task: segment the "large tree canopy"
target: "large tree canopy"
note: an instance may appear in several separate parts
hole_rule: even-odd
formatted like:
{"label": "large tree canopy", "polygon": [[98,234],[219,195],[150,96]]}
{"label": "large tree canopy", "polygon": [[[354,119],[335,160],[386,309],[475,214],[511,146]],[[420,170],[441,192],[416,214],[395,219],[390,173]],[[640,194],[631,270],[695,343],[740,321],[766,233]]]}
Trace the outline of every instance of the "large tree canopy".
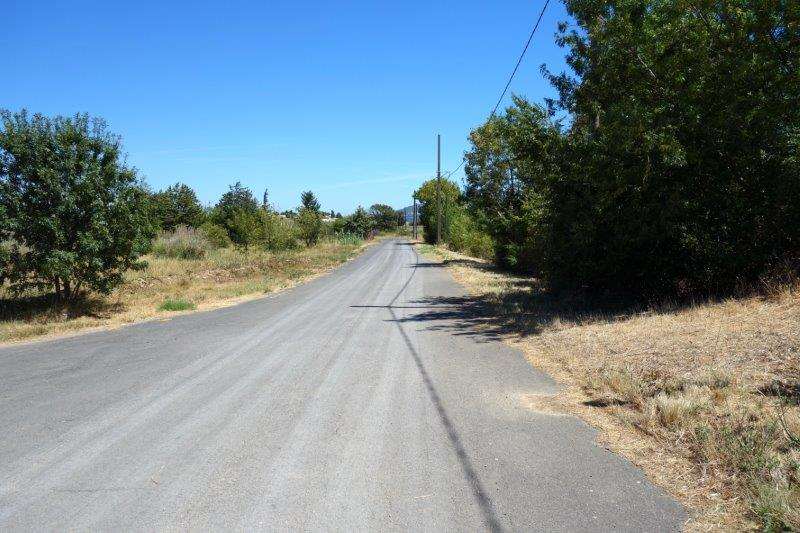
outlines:
{"label": "large tree canopy", "polygon": [[38,114],[30,116],[25,111],[15,114],[3,110],[0,137],[0,212],[4,213],[0,226],[0,241],[8,241],[2,274],[16,291],[51,288],[64,301],[75,301],[86,289],[107,293],[122,281],[124,270],[143,266],[138,259],[148,246],[152,233],[149,217],[147,194],[134,172],[121,161],[120,139],[108,132],[104,122],[81,114],[71,118],[59,117],[51,119]]}
{"label": "large tree canopy", "polygon": [[[645,294],[679,291],[725,291],[752,280],[784,258],[800,252],[800,81],[800,8],[792,2],[625,0],[621,1],[565,0],[575,26],[563,24],[557,41],[567,48],[571,73],[549,75],[560,96],[545,109],[517,98],[508,110],[474,131],[467,161],[467,194],[477,217],[496,240],[498,255],[507,265],[539,272],[555,286],[607,289]],[[550,117],[565,111],[570,125],[565,131]]]}

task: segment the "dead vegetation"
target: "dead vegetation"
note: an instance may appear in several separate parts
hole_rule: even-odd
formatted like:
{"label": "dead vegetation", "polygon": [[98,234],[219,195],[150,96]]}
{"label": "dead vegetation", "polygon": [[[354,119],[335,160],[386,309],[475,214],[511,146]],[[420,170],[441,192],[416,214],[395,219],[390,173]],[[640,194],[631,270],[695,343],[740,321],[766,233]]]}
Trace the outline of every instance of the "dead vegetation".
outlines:
{"label": "dead vegetation", "polygon": [[[361,248],[360,244],[343,244],[335,240],[329,240],[312,247],[276,252],[223,248],[211,250],[199,257],[186,259],[152,256],[145,257],[148,267],[144,270],[126,272],[125,282],[108,297],[90,297],[72,307],[59,306],[51,295],[32,294],[13,298],[0,288],[0,342],[17,341],[41,336],[62,334],[89,328],[116,326],[158,317],[168,316],[176,310],[209,309],[226,305],[286,288],[327,271],[350,258]],[[184,302],[180,306],[164,304],[173,301]]]}
{"label": "dead vegetation", "polygon": [[575,302],[560,301],[541,291],[534,280],[499,273],[487,263],[427,247],[450,267],[455,277],[471,290],[469,323],[521,347],[534,365],[546,371],[565,385],[564,392],[548,402],[549,411],[574,413],[600,429],[602,442],[644,469],[653,480],[680,499],[692,511],[693,519],[687,527],[693,530],[800,530],[800,290],[795,282],[755,296],[683,305],[610,310]]}

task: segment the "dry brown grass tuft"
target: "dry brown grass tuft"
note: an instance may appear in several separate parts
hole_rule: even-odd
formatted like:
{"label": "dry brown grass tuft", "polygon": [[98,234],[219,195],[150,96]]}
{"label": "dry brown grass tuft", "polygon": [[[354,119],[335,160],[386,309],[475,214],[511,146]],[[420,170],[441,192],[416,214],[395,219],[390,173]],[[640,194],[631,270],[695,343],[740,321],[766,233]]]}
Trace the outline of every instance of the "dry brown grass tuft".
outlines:
{"label": "dry brown grass tuft", "polygon": [[627,457],[693,511],[692,530],[761,529],[777,531],[800,529],[800,291],[797,285],[784,285],[757,296],[691,305],[605,311],[566,302],[553,301],[534,281],[493,271],[486,263],[429,247],[424,250],[446,260],[456,279],[468,287],[484,315],[471,323],[493,330],[523,350],[531,362],[565,384],[562,407],[601,429],[603,443]]}
{"label": "dry brown grass tuft", "polygon": [[275,253],[257,250],[244,251],[232,248],[225,248],[209,251],[199,258],[189,259],[147,256],[148,267],[142,271],[126,273],[125,282],[107,298],[91,297],[74,309],[58,308],[49,296],[31,295],[25,298],[12,299],[0,289],[0,342],[18,341],[44,336],[65,334],[89,328],[111,327],[159,317],[170,316],[178,312],[165,310],[179,307],[163,305],[166,300],[185,302],[184,309],[206,310],[232,304],[289,287],[323,273],[354,256],[361,249],[360,245],[325,241],[313,247]]}

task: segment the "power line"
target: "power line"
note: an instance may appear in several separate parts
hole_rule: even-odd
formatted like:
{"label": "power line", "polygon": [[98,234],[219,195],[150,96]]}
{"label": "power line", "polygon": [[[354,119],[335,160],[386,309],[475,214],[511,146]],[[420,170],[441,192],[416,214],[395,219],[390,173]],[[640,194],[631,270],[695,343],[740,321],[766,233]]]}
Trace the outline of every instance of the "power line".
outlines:
{"label": "power line", "polygon": [[[490,114],[489,117],[493,117],[501,104],[514,78],[529,47],[536,32],[537,31],[550,0],[546,0],[540,12],[536,22],[519,57],[511,74],[498,100]],[[463,157],[461,163],[453,170],[447,173],[445,178],[449,178],[453,174],[459,170],[464,165],[466,160]]]}
{"label": "power line", "polygon": [[512,72],[499,98],[489,117],[494,116],[502,101],[505,96],[510,85],[527,51],[538,28],[545,12],[550,0],[546,0],[535,24]]}

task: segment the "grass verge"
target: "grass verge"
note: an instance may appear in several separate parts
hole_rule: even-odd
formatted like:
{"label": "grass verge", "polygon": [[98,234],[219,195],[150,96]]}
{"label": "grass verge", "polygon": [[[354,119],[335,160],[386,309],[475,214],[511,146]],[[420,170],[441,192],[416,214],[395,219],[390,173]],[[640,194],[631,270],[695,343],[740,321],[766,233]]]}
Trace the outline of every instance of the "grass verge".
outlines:
{"label": "grass verge", "polygon": [[200,257],[186,259],[150,256],[146,257],[149,266],[143,271],[125,273],[125,282],[106,298],[92,297],[69,309],[57,306],[50,295],[32,294],[13,299],[0,288],[0,342],[28,340],[44,336],[61,335],[89,328],[113,327],[194,309],[205,310],[228,305],[290,287],[324,273],[355,256],[364,246],[360,243],[341,243],[334,240],[326,240],[313,247],[273,253],[259,250],[246,251],[230,248],[213,249]]}
{"label": "grass verge", "polygon": [[800,530],[800,288],[787,285],[766,295],[681,306],[674,305],[616,310],[551,297],[532,279],[500,272],[487,262],[424,245],[421,252],[441,260],[471,293],[460,303],[470,310],[463,326],[488,330],[524,351],[530,362],[564,384],[563,392],[552,398],[530,397],[531,409],[577,415],[600,430],[600,442],[638,465],[655,482],[683,502],[693,515],[687,530]]}

